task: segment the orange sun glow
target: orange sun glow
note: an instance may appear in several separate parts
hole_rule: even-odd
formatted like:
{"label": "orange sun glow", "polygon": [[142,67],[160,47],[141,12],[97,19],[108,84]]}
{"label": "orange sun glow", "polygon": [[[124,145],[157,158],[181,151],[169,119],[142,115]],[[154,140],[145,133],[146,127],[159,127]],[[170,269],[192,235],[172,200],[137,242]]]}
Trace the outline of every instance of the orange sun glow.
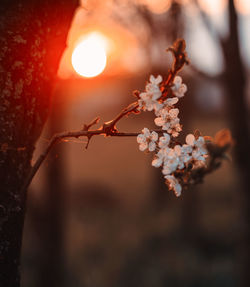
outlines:
{"label": "orange sun glow", "polygon": [[84,37],[76,46],[73,51],[71,59],[72,65],[75,71],[81,76],[89,78],[94,77],[102,73],[106,67],[107,59],[106,44],[106,40],[104,36],[97,32],[92,32]]}

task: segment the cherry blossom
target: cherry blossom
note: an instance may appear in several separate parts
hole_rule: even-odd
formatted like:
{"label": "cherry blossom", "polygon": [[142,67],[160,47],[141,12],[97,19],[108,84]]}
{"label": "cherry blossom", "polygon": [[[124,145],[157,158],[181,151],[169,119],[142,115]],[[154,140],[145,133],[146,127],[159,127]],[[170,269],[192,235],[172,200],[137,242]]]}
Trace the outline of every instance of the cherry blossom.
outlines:
{"label": "cherry blossom", "polygon": [[159,75],[155,78],[152,74],[150,77],[150,82],[148,83],[147,84],[145,89],[146,91],[139,94],[140,99],[138,100],[139,108],[145,111],[152,111],[157,104],[158,104],[157,99],[159,99],[161,97],[162,93],[159,87],[159,85],[162,81],[162,77]]}
{"label": "cherry blossom", "polygon": [[176,196],[179,197],[181,195],[182,189],[182,188],[179,182],[176,178],[177,177],[175,177],[171,175],[166,175],[165,178],[170,190],[173,190]]}
{"label": "cherry blossom", "polygon": [[156,143],[155,143],[158,139],[158,135],[155,131],[151,132],[150,132],[148,128],[144,128],[142,131],[142,134],[139,134],[137,137],[137,141],[139,144],[139,149],[142,151],[144,151],[148,149],[148,151],[154,151],[156,147]]}
{"label": "cherry blossom", "polygon": [[189,133],[186,137],[186,143],[191,146],[193,147],[192,155],[193,159],[199,161],[203,161],[204,163],[207,154],[208,154],[207,150],[205,146],[205,142],[204,137],[200,136],[199,136],[197,140],[195,139],[194,135],[190,134]]}
{"label": "cherry blossom", "polygon": [[181,196],[182,187],[179,181],[175,176],[175,172],[181,172],[191,164],[191,168],[195,169],[203,167],[206,163],[206,157],[208,153],[205,145],[205,141],[204,137],[200,136],[197,138],[192,134],[188,134],[186,137],[186,143],[182,145],[178,143],[174,142],[174,138],[178,136],[182,129],[178,115],[179,115],[179,109],[175,107],[181,97],[183,97],[187,89],[186,85],[182,83],[181,77],[176,76],[173,82],[172,90],[175,97],[168,98],[163,100],[161,97],[162,95],[159,85],[162,81],[162,77],[160,76],[155,77],[151,75],[150,78],[150,82],[146,84],[145,92],[139,94],[139,109],[146,111],[154,111],[156,117],[154,121],[157,126],[161,127],[162,131],[160,137],[156,131],[150,132],[148,128],[144,128],[141,135],[140,133],[137,137],[137,141],[139,144],[139,149],[142,151],[156,151],[151,165],[157,168],[161,167],[168,186],[170,190],[173,190],[176,196]]}
{"label": "cherry blossom", "polygon": [[161,126],[163,130],[165,130],[170,134],[171,134],[175,137],[177,137],[178,136],[180,131],[181,131],[180,121],[178,117],[179,111],[179,109],[175,108],[172,109],[164,108],[159,111],[159,117],[155,118],[155,120],[154,121],[157,126]]}
{"label": "cherry blossom", "polygon": [[159,168],[158,167],[162,166],[162,165],[168,154],[170,150],[170,149],[166,147],[167,148],[163,148],[159,150],[152,162],[152,166]]}
{"label": "cherry blossom", "polygon": [[170,138],[169,134],[165,133],[163,133],[163,136],[159,138],[159,147],[162,148],[167,148],[169,144],[170,140]]}
{"label": "cherry blossom", "polygon": [[164,159],[163,167],[162,172],[164,175],[168,175],[174,172],[177,168],[179,164],[180,163],[179,158],[177,154],[174,149],[169,149],[169,150],[165,158]]}
{"label": "cherry blossom", "polygon": [[173,92],[176,97],[180,98],[184,97],[185,92],[187,91],[187,87],[186,85],[182,83],[182,78],[179,76],[177,76],[174,78],[173,85],[171,88]]}

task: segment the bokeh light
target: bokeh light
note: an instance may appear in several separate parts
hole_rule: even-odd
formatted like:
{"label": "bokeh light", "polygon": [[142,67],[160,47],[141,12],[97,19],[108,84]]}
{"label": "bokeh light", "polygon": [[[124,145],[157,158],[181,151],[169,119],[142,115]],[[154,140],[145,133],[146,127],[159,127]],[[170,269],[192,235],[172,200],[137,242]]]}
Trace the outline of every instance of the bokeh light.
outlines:
{"label": "bokeh light", "polygon": [[104,36],[96,32],[92,32],[94,33],[89,34],[82,39],[76,46],[72,54],[72,65],[75,71],[80,75],[84,77],[94,77],[102,73],[105,68],[107,60],[106,50],[106,46]]}

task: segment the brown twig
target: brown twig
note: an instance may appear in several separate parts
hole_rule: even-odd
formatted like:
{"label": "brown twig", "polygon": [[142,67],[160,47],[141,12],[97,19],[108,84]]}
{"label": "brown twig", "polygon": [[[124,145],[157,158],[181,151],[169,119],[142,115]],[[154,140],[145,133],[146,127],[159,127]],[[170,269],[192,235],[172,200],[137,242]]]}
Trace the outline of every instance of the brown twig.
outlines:
{"label": "brown twig", "polygon": [[118,132],[106,133],[106,132],[103,127],[102,129],[92,130],[84,130],[69,132],[64,132],[56,134],[52,137],[43,153],[40,155],[31,169],[24,184],[21,191],[25,191],[27,189],[38,170],[55,144],[62,140],[66,138],[73,138],[86,137],[90,138],[96,135],[112,136],[121,137],[131,137],[136,136],[141,133],[137,132],[133,132],[129,133],[123,132]]}

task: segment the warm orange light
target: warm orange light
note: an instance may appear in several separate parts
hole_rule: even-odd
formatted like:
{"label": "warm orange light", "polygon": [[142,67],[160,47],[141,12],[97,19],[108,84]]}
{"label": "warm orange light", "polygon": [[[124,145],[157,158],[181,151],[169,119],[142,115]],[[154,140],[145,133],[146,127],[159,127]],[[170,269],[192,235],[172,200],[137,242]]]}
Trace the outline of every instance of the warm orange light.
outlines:
{"label": "warm orange light", "polygon": [[100,34],[101,33],[96,32],[92,32],[85,37],[78,43],[73,52],[71,59],[72,65],[75,71],[80,75],[84,77],[94,77],[102,73],[106,66],[107,59],[106,50],[106,44],[105,37]]}

